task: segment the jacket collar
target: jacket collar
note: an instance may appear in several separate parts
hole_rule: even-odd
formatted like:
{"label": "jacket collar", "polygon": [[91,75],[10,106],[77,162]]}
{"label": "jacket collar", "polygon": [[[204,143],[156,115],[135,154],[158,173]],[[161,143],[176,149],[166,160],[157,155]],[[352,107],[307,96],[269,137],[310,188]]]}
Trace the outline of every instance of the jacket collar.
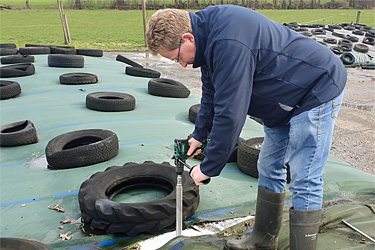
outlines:
{"label": "jacket collar", "polygon": [[193,33],[195,42],[196,50],[195,58],[193,64],[193,68],[201,67],[202,65],[206,64],[204,57],[206,46],[207,39],[209,32],[204,21],[204,17],[198,14],[193,12],[189,12],[191,23]]}

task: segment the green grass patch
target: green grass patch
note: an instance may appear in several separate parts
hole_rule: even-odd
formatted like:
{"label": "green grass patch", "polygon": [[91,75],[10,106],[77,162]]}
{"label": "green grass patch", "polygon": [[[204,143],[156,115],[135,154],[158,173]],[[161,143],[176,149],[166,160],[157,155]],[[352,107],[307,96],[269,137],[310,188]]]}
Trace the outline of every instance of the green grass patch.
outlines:
{"label": "green grass patch", "polygon": [[[57,6],[57,0],[29,0],[30,8],[48,8]],[[95,0],[87,1],[81,0],[82,5],[85,5],[89,8],[96,8],[104,6],[108,7],[108,6],[112,5],[115,0]],[[26,7],[26,0],[0,0],[0,4],[10,5],[16,7],[22,7],[20,8]],[[172,5],[176,2],[173,0],[155,0],[149,3],[153,5],[158,5],[162,7],[166,4]],[[73,0],[63,0],[63,5],[66,6],[72,5],[76,2]],[[125,4],[137,4],[142,5],[142,0],[135,1],[131,1],[125,0]],[[210,2],[207,0],[198,0],[198,3],[202,6],[207,6]],[[274,2],[271,0],[262,0],[258,3],[264,5],[268,4],[272,4]],[[239,4],[232,0],[224,0],[223,3],[226,4]],[[344,0],[335,0],[336,3],[342,3],[348,6],[348,1]],[[221,0],[212,0],[213,4],[217,5],[221,5]],[[321,5],[332,2],[330,0],[321,0]],[[311,0],[305,0],[305,5],[309,6]],[[277,0],[277,6],[281,6],[282,0]],[[187,1],[182,1],[186,4]],[[249,2],[254,3],[254,0]]]}
{"label": "green grass patch", "polygon": [[[55,0],[29,0],[29,4],[31,8],[45,8],[50,7],[57,6],[57,1]],[[26,7],[26,0],[1,0],[0,3],[1,4],[8,5],[16,7]],[[63,1],[64,5],[66,1]]]}
{"label": "green grass patch", "polygon": [[[68,20],[72,42],[71,45],[77,48],[90,48],[101,49],[105,51],[128,51],[145,50],[143,30],[143,22],[142,11],[138,10],[125,11],[113,10],[64,10]],[[25,43],[56,45],[64,45],[64,37],[59,13],[57,9],[24,9],[22,10],[2,10],[0,16],[0,43],[15,43],[19,47],[24,47]],[[357,10],[263,10],[259,12],[280,23],[297,22],[301,24],[336,24],[346,22],[351,22],[356,20]],[[374,27],[375,25],[374,10],[361,10],[361,23]],[[147,13],[148,19],[155,11],[149,10]]]}

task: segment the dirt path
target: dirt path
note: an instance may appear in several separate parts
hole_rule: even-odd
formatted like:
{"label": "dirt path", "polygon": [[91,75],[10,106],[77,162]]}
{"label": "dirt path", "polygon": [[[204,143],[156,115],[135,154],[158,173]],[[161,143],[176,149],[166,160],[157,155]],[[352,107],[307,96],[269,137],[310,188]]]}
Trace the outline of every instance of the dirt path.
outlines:
{"label": "dirt path", "polygon": [[[333,140],[331,154],[353,166],[369,173],[375,174],[375,76],[375,70],[348,69],[348,81],[344,98],[343,106],[337,119]],[[163,78],[170,78],[182,82],[193,92],[201,96],[200,70],[189,67],[185,69],[178,64],[158,56],[156,57],[143,52],[105,52],[104,56],[114,59],[120,54],[139,63],[145,67],[153,69],[161,72]]]}

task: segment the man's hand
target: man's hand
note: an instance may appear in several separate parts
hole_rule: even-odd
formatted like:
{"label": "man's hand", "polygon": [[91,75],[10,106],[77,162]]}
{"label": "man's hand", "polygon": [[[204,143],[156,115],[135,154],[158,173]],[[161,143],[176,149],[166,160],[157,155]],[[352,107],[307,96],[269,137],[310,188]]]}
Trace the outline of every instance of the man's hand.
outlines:
{"label": "man's hand", "polygon": [[189,144],[189,149],[187,153],[187,154],[189,158],[190,159],[194,157],[196,155],[200,154],[201,152],[201,151],[199,148],[196,152],[195,149],[200,147],[202,144],[201,142],[193,138],[191,138],[191,140],[190,138],[188,142]]}
{"label": "man's hand", "polygon": [[192,178],[197,186],[202,185],[204,185],[203,181],[210,178],[210,177],[202,173],[200,169],[200,165],[198,165],[194,167],[190,174]]}

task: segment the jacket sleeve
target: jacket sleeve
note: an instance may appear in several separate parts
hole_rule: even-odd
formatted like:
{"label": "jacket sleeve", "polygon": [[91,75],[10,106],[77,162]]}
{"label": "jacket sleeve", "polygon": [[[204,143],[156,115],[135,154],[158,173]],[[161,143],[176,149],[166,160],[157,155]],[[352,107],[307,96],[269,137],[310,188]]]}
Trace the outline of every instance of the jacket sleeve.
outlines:
{"label": "jacket sleeve", "polygon": [[205,142],[212,128],[212,123],[214,112],[213,103],[214,93],[214,89],[211,81],[209,77],[209,73],[206,66],[202,66],[201,69],[202,93],[201,103],[201,107],[198,113],[195,124],[195,129],[192,135],[194,138],[201,142]]}
{"label": "jacket sleeve", "polygon": [[[213,177],[219,175],[234,148],[240,134],[246,118],[250,103],[253,83],[253,77],[255,69],[255,56],[252,51],[242,44],[236,41],[230,40],[223,40],[215,43],[209,50],[206,59],[207,65],[211,72],[210,78],[212,83],[213,91],[213,96],[210,91],[210,96],[212,100],[213,109],[212,127],[210,135],[210,142],[206,150],[206,155],[201,164],[201,170],[205,175]],[[201,101],[206,101],[204,94]]]}

